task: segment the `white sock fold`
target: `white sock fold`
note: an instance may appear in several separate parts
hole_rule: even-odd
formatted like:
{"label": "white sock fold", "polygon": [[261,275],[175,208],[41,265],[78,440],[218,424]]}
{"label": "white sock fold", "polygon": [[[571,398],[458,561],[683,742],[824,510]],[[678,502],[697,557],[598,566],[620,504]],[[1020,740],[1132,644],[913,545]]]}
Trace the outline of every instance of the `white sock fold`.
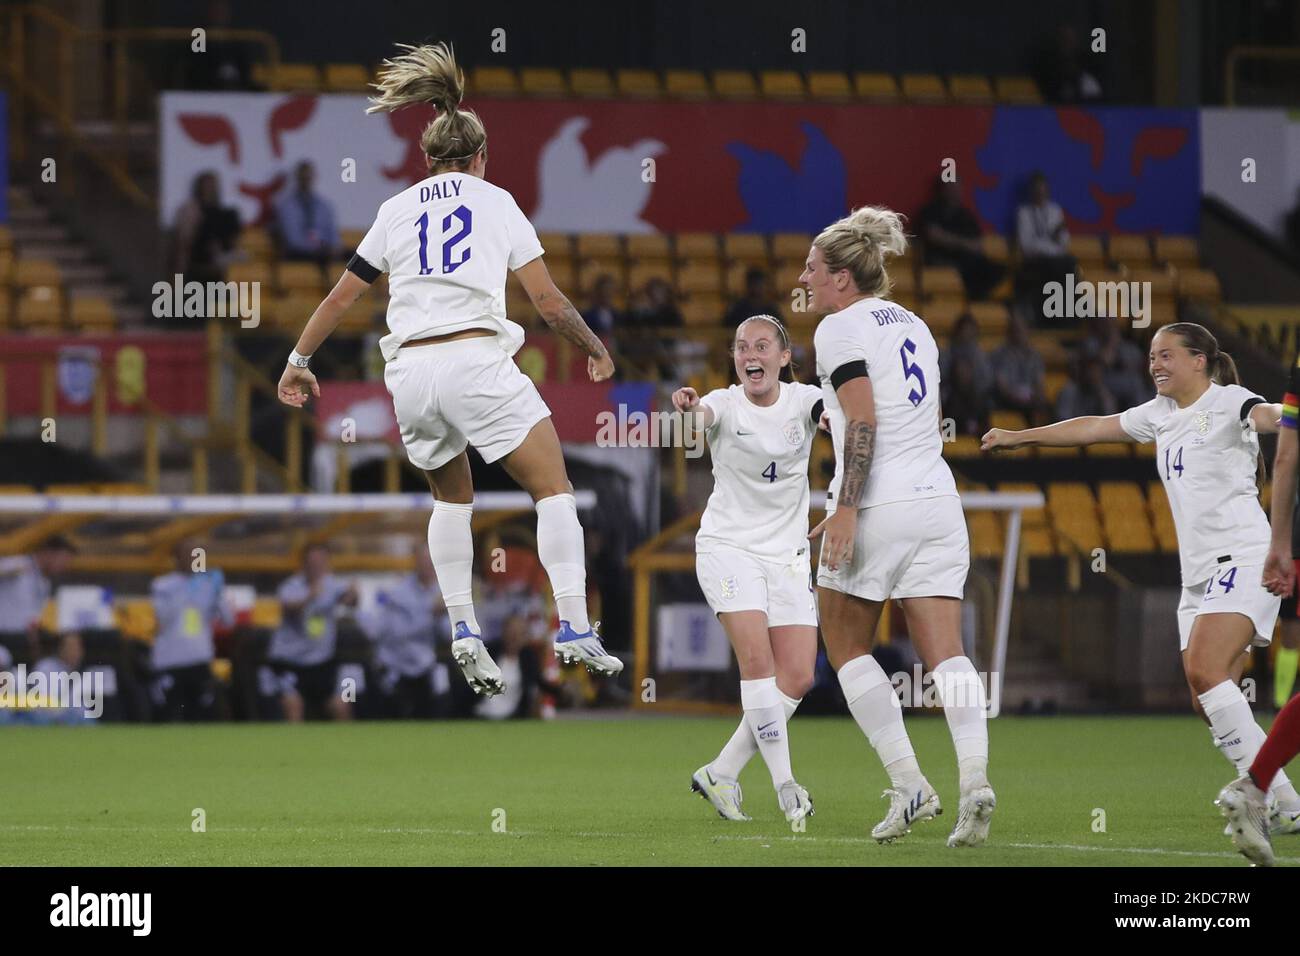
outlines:
{"label": "white sock fold", "polygon": [[[1209,721],[1215,745],[1233,765],[1240,776],[1245,776],[1267,737],[1266,733],[1256,722],[1249,703],[1235,681],[1227,680],[1197,696]],[[1286,775],[1280,769],[1268,789],[1281,809],[1291,812],[1300,811],[1300,797]]]}
{"label": "white sock fold", "polygon": [[538,556],[551,582],[558,616],[562,621],[568,621],[574,632],[581,634],[590,630],[587,606],[584,534],[577,515],[576,502],[574,494],[561,494],[538,500],[535,505],[537,516],[537,544]]}
{"label": "white sock fold", "polygon": [[458,623],[464,623],[472,633],[480,634],[472,599],[473,537],[471,527],[473,505],[439,501],[435,502],[428,526],[428,547],[438,582],[451,622],[453,634]]}
{"label": "white sock fold", "polygon": [[774,676],[755,680],[741,680],[740,685],[744,719],[757,743],[758,750],[768,768],[774,787],[778,788],[793,777],[790,760],[782,699]]}
{"label": "white sock fold", "polygon": [[849,661],[838,670],[838,678],[850,711],[858,725],[879,756],[894,785],[906,787],[919,782],[922,775],[903,722],[901,706],[895,691],[886,674],[872,655],[868,654]]}
{"label": "white sock fold", "polygon": [[943,706],[958,761],[961,793],[987,785],[988,744],[987,721],[987,704],[985,688],[973,664],[967,656],[948,658],[933,669],[933,680]]}
{"label": "white sock fold", "polygon": [[[743,716],[737,728],[716,758],[710,763],[709,768],[714,775],[736,779],[752,757],[758,752],[758,745],[746,720]],[[801,702],[784,694],[778,688],[787,725]]]}

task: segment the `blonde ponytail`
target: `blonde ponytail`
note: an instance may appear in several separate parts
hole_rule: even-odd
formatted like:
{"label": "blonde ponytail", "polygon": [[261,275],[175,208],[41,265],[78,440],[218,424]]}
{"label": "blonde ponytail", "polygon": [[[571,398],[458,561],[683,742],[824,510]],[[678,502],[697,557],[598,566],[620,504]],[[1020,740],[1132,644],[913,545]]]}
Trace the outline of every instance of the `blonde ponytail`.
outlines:
{"label": "blonde ponytail", "polygon": [[405,52],[384,61],[367,113],[395,110],[412,104],[429,103],[435,107],[438,115],[423,131],[420,141],[422,149],[433,160],[434,172],[443,167],[463,169],[486,145],[486,130],[474,111],[459,109],[464,93],[464,76],[449,45],[441,43],[423,46],[397,45]]}
{"label": "blonde ponytail", "polygon": [[859,292],[874,296],[886,296],[892,287],[886,268],[886,257],[904,255],[907,245],[903,217],[889,208],[868,206],[855,210],[848,216],[825,228],[812,243],[820,249],[829,273],[849,269]]}

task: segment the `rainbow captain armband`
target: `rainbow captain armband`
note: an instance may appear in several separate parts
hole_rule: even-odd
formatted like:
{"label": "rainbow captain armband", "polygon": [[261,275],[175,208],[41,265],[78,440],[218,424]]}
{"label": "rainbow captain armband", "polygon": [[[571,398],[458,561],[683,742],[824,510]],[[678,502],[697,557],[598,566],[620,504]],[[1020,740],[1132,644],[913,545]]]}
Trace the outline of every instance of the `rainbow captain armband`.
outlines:
{"label": "rainbow captain armband", "polygon": [[1297,415],[1300,410],[1300,397],[1289,391],[1283,398],[1281,418],[1279,424],[1280,428],[1298,429]]}

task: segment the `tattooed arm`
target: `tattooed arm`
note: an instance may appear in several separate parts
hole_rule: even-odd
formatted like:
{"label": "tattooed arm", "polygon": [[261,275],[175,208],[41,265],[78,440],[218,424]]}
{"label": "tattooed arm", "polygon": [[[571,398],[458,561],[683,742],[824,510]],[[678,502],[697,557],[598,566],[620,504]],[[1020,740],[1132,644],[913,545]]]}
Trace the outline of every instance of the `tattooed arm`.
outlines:
{"label": "tattooed arm", "polygon": [[820,523],[808,537],[813,538],[824,533],[821,550],[821,562],[833,570],[852,561],[857,529],[858,510],[872,466],[876,433],[876,419],[873,390],[863,362],[858,362],[837,371],[831,378],[836,383],[836,393],[845,421],[843,457],[840,468],[840,485],[835,512]]}
{"label": "tattooed arm", "polygon": [[551,329],[589,356],[589,373],[594,381],[601,381],[613,375],[613,363],[605,346],[585,322],[580,314],[554,283],[541,256],[514,270],[534,306]]}

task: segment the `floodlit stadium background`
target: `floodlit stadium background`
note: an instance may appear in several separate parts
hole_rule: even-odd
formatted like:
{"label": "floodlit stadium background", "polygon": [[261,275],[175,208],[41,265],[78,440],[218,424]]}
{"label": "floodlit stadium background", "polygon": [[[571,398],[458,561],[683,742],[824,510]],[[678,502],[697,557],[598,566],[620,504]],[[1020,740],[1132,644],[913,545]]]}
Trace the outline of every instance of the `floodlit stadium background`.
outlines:
{"label": "floodlit stadium background", "polygon": [[[58,537],[76,549],[64,569],[38,569],[52,591],[34,621],[0,605],[0,664],[59,662],[106,675],[109,720],[148,721],[162,717],[149,665],[155,618],[150,581],[170,570],[177,545],[192,543],[225,578],[232,619],[214,634],[212,717],[236,721],[281,717],[264,675],[265,645],[281,614],[275,592],[313,542],[328,543],[335,572],[358,586],[358,606],[338,621],[337,679],[354,681],[353,717],[405,716],[376,648],[389,592],[413,569],[430,499],[398,442],[377,349],[387,293],[381,279],[315,359],[324,395],[301,413],[277,404],[273,387],[296,335],[386,198],[424,175],[415,140],[428,112],[365,116],[366,85],[395,41],[452,40],[490,137],[489,179],[511,191],[539,230],[552,276],[610,344],[620,371],[614,384],[588,383],[583,359],[544,329],[515,281],[505,291],[509,316],[531,328],[518,360],[551,406],[583,508],[593,620],[630,667],[612,687],[553,666],[547,646],[554,613],[535,549],[533,508],[499,470],[475,460],[480,603],[487,639],[513,660],[525,691],[510,709],[478,709],[447,662],[445,626],[428,636],[442,660],[426,674],[433,716],[540,717],[605,707],[721,711],[735,706],[735,665],[694,581],[691,539],[711,484],[707,456],[691,459],[635,424],[684,383],[705,392],[730,381],[728,314],[775,310],[789,322],[802,379],[811,378],[814,316],[797,310],[796,282],[813,233],[854,206],[883,203],[909,215],[914,246],[892,269],[896,299],[922,316],[946,349],[966,329],[944,368],[944,411],[954,419],[949,457],[968,500],[973,558],[964,632],[977,667],[998,674],[1002,712],[1186,710],[1186,693],[1176,650],[1177,552],[1150,445],[1027,451],[985,459],[977,437],[989,425],[1015,427],[1090,400],[1087,355],[1105,353],[1108,392],[1149,398],[1145,348],[1157,328],[1180,318],[1207,324],[1238,360],[1246,385],[1277,401],[1296,343],[1300,279],[1300,135],[1300,12],[1275,3],[1059,2],[1050,22],[1037,3],[828,3],[795,12],[778,3],[720,4],[709,18],[687,2],[647,2],[613,18],[592,2],[564,9],[392,2],[362,17],[355,4],[316,3],[306,19],[289,4],[68,2],[0,6],[0,561],[30,556]],[[1075,279],[1148,284],[1150,324],[1051,317],[1023,288],[1029,271],[1016,239],[1017,209],[1036,170],[1067,215]],[[337,239],[321,263],[291,260],[273,218],[305,160],[337,221]],[[210,171],[239,229],[210,263],[176,238],[197,177]],[[937,181],[946,174],[977,229],[964,254],[946,253],[927,233]],[[240,283],[256,316],[186,309],[183,283],[198,276]],[[916,661],[897,615],[881,626],[889,672],[911,674]],[[842,709],[833,675],[823,665],[801,714]],[[834,467],[829,439],[815,446],[809,482],[823,490]],[[1272,698],[1270,652],[1256,652],[1250,671],[1262,703]],[[1105,342],[1105,326],[1119,328],[1124,347]],[[601,431],[621,409],[629,428]],[[1021,350],[1001,351],[1024,323]]]}

